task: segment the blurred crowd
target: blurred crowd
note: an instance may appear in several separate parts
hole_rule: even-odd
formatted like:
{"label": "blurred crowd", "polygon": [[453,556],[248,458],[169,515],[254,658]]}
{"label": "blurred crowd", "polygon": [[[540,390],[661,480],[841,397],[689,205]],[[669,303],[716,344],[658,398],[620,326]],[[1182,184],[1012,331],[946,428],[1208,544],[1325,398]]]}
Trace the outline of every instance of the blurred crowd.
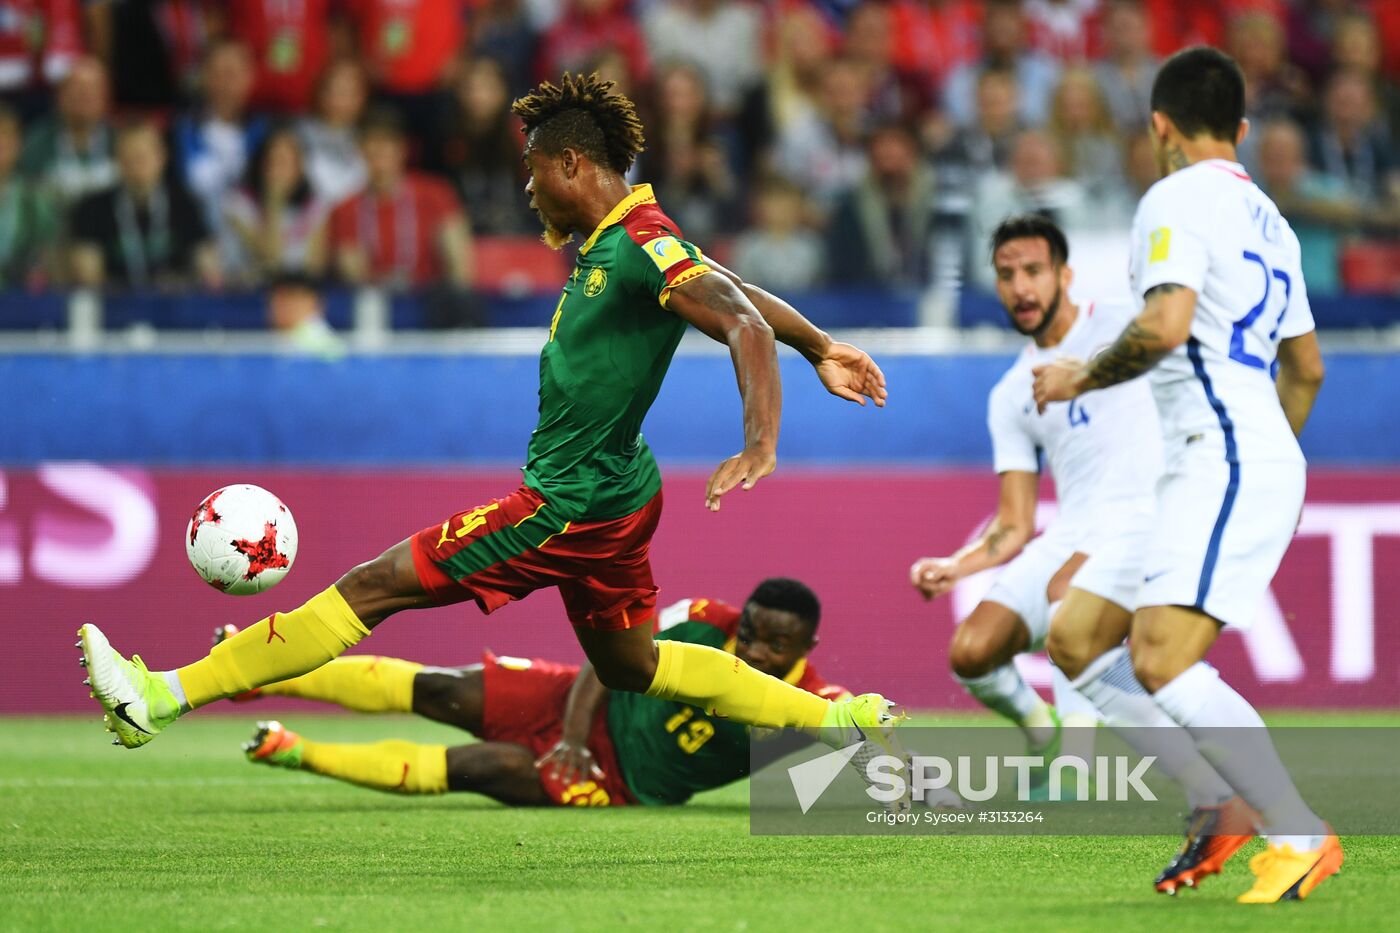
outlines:
{"label": "blurred crowd", "polygon": [[1209,43],[1231,51],[1247,74],[1251,131],[1241,154],[1247,170],[1279,203],[1302,238],[1309,290],[1320,295],[1343,289],[1344,252],[1358,239],[1385,242],[1400,231],[1400,2],[1388,0],[524,0],[0,0],[0,285],[6,288],[64,287],[237,289],[273,286],[294,319],[299,298],[323,282],[470,293],[484,238],[534,238],[539,223],[527,209],[513,97],[566,69],[603,72],[639,103],[649,139],[632,180],[650,182],[686,236],[761,285],[793,290],[849,285],[920,289],[941,281],[987,284],[984,240],[1010,211],[1043,211],[1074,233],[1120,234],[1157,171],[1146,128],[1149,89],[1160,59],[1186,44]]}

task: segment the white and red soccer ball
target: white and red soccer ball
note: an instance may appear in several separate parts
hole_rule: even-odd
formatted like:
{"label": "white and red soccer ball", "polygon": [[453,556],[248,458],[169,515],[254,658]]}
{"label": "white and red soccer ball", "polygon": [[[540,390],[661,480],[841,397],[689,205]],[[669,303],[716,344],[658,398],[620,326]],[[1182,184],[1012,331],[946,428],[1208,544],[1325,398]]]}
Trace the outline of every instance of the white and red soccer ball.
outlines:
{"label": "white and red soccer ball", "polygon": [[218,489],[205,498],[196,510],[187,528],[186,541],[187,555],[196,572],[210,585],[228,594],[247,595],[265,591],[280,582],[290,570],[297,552],[298,536],[295,522],[288,508],[273,494],[255,485],[237,484]]}

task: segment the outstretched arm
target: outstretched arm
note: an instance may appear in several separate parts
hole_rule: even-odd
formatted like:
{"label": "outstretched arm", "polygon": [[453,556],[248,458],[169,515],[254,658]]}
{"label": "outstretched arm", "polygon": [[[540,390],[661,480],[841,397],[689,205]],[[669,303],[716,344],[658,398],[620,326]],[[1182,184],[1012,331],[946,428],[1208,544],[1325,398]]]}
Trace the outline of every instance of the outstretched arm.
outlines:
{"label": "outstretched arm", "polygon": [[712,474],[706,487],[706,506],[716,512],[720,506],[720,497],[741,483],[746,490],[774,470],[781,409],[781,387],[772,328],[740,289],[724,275],[704,274],[683,283],[671,292],[667,307],[708,336],[729,346],[744,410],[744,451],[724,461]]}
{"label": "outstretched arm", "polygon": [[577,783],[597,773],[601,773],[587,744],[594,720],[608,691],[598,678],[591,664],[585,662],[580,670],[568,696],[562,719],[562,732],[560,740],[536,763],[537,768],[551,770],[551,778],[562,779],[565,784]]}
{"label": "outstretched arm", "polygon": [[867,396],[879,407],[884,407],[887,393],[884,374],[866,353],[849,344],[833,341],[829,335],[814,325],[786,301],[753,284],[744,282],[734,273],[706,257],[706,263],[732,281],[745,295],[773,329],[776,339],[800,352],[815,368],[820,379],[831,393],[864,406]]}
{"label": "outstretched arm", "polygon": [[1039,488],[1039,474],[1020,471],[1008,471],[1000,474],[1000,491],[997,513],[984,532],[974,541],[950,556],[941,558],[929,557],[915,562],[910,571],[911,583],[926,600],[936,598],[951,590],[958,581],[977,572],[1006,563],[1018,554],[1035,533],[1035,511]]}
{"label": "outstretched arm", "polygon": [[1130,380],[1145,373],[1189,338],[1196,301],[1196,291],[1183,286],[1168,283],[1154,287],[1147,292],[1144,309],[1126,328],[1115,343],[1086,363],[1067,357],[1035,369],[1034,398],[1042,413],[1049,402],[1071,400],[1088,391],[1105,388]]}

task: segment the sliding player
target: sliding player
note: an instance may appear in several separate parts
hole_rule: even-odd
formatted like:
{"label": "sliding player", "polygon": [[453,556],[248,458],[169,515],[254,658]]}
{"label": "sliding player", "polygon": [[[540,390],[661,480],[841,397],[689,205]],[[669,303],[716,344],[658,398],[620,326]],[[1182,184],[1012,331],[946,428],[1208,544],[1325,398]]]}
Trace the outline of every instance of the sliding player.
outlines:
{"label": "sliding player", "polygon": [[[264,723],[245,749],[251,761],[314,772],[373,788],[409,793],[476,792],[511,805],[567,805],[680,804],[696,793],[745,777],[750,768],[749,729],[682,703],[627,692],[610,694],[591,668],[486,654],[482,664],[460,669],[434,668],[390,658],[347,655],[295,680],[264,687],[262,693],[313,699],[364,712],[412,712],[470,732],[483,741],[452,747],[395,741],[348,745],[310,741],[274,722]],[[659,612],[657,640],[707,645],[725,651],[760,671],[830,700],[850,696],[842,688],[825,683],[807,657],[817,641],[820,605],[815,593],[797,580],[774,578],[763,581],[739,610],[718,600],[686,599]]]}
{"label": "sliding player", "polygon": [[[1131,317],[1130,308],[1100,301],[1079,308],[1066,294],[1072,280],[1066,236],[1055,223],[1038,214],[1009,217],[993,231],[990,245],[998,296],[1014,329],[1032,340],[991,391],[987,418],[1001,490],[996,515],[981,536],[951,557],[920,559],[911,569],[911,582],[928,599],[947,593],[964,577],[1007,563],[986,596],[956,630],[948,651],[953,673],[973,697],[1018,725],[1026,735],[1030,754],[1051,759],[1060,753],[1062,717],[1070,736],[1090,737],[1098,715],[1056,669],[1055,697],[1059,715],[1025,682],[1013,663],[1014,655],[1042,649],[1055,607],[1071,585],[1120,606],[1131,605],[1141,574],[1139,562],[1153,514],[1153,488],[1161,468],[1161,446],[1148,386],[1137,382],[1102,394],[1090,403],[1055,404],[1038,413],[1031,399],[1032,367],[1062,355],[1087,356],[1112,341]],[[1041,535],[1035,536],[1042,454],[1055,479],[1059,515]],[[1043,800],[1049,768],[1037,769],[1032,793]],[[1074,748],[1072,753],[1086,757],[1092,748]]]}
{"label": "sliding player", "polygon": [[[774,470],[782,398],[774,336],[803,353],[831,393],[859,403],[885,403],[884,375],[863,351],[832,340],[783,301],[723,273],[683,239],[645,184],[631,190],[624,178],[644,141],[633,103],[603,80],[566,74],[559,86],[547,82],[512,105],[527,132],[523,158],[531,174],[525,190],[543,223],[545,240],[558,248],[576,234],[587,235],[555,311],[541,355],[540,419],[531,437],[522,488],[427,528],[358,567],[298,609],[262,620],[215,647],[207,657],[180,669],[155,673],[117,653],[94,624],[81,626],[80,641],[93,690],[120,745],[143,746],[186,712],[225,697],[308,673],[343,653],[396,611],[474,600],[487,614],[538,589],[557,587],[581,645],[603,685],[699,706],[740,723],[817,732],[838,747],[866,737],[895,755],[890,703],[875,693],[834,702],[768,676],[709,646],[651,638],[656,596],[648,550],[662,510],[660,470],[639,431],[688,323],[730,348],[743,402],[744,449],[723,462],[709,479],[705,502],[712,511],[736,485],[747,489]],[[490,404],[489,394],[462,404]]]}
{"label": "sliding player", "polygon": [[[1260,816],[1270,848],[1250,861],[1256,884],[1238,899],[1246,904],[1305,898],[1344,861],[1339,840],[1302,800],[1282,764],[1258,713],[1203,660],[1224,625],[1248,628],[1290,542],[1303,504],[1306,464],[1297,441],[1322,382],[1323,366],[1301,269],[1298,239],[1273,202],[1256,187],[1237,161],[1236,146],[1246,135],[1244,79],[1235,61],[1215,49],[1197,47],[1177,53],[1163,65],[1153,85],[1151,130],[1163,176],[1138,206],[1132,230],[1131,279],[1143,309],[1110,347],[1085,363],[1067,358],[1038,370],[1034,390],[1038,405],[1081,399],[1091,406],[1099,391],[1149,372],[1166,444],[1167,470],[1158,489],[1157,515],[1131,626],[1130,651],[1117,647],[1125,631],[1104,629],[1050,642],[1051,653],[1085,695],[1107,712],[1134,675],[1162,711],[1191,734],[1204,758]],[[1164,876],[1197,860],[1196,850],[1209,849],[1209,868],[1215,870],[1249,838],[1251,826],[1218,827],[1208,821],[1189,830],[1186,844]]]}

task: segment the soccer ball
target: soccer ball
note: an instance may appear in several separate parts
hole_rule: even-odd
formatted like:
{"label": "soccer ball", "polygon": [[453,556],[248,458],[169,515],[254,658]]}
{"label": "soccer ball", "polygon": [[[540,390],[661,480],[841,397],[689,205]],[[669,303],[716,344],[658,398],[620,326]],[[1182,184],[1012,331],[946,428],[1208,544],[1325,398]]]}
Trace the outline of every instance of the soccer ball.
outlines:
{"label": "soccer ball", "polygon": [[255,485],[239,484],[219,488],[203,500],[189,522],[186,537],[187,556],[198,575],[216,589],[229,594],[248,595],[265,591],[280,582],[290,570],[297,552],[298,536],[296,525],[288,508],[273,494]]}

